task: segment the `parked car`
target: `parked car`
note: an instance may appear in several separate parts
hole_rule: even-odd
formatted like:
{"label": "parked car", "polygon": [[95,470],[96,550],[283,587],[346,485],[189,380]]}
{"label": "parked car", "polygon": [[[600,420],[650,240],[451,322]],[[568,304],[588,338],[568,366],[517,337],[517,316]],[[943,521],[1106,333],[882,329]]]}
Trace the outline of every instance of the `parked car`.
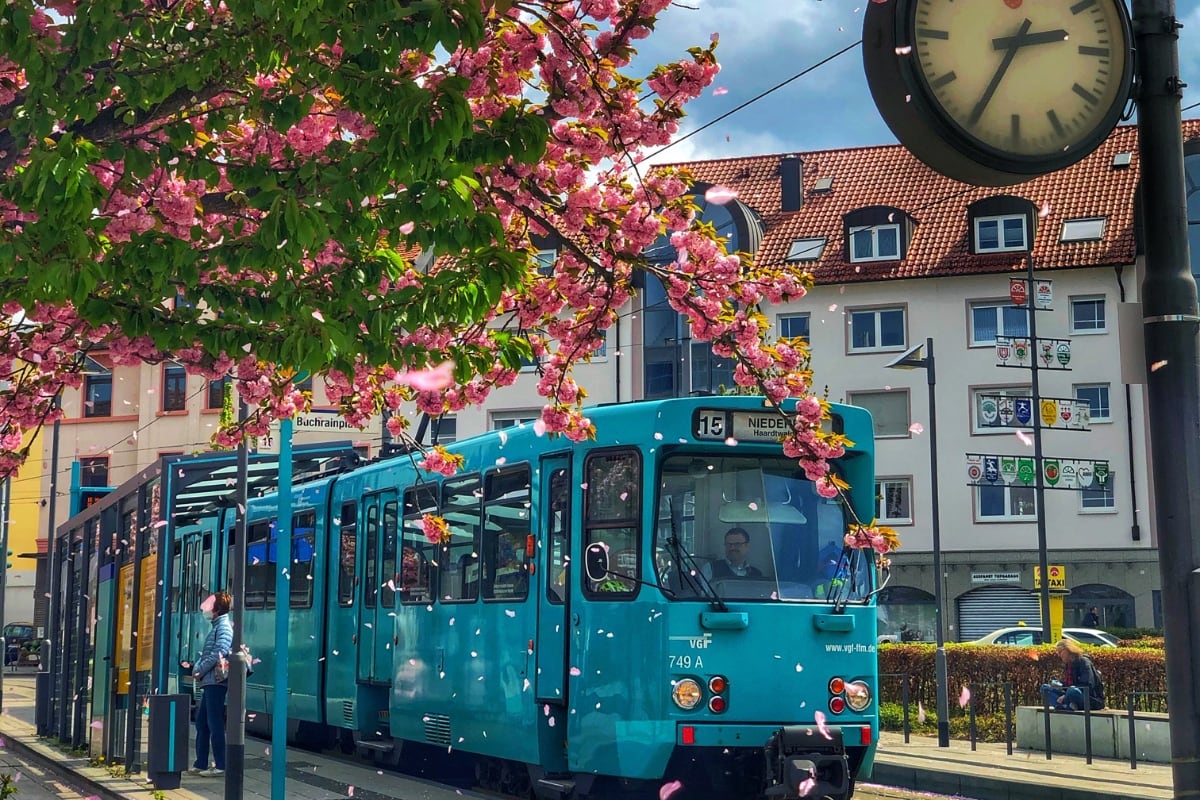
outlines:
{"label": "parked car", "polygon": [[6,666],[16,664],[19,660],[22,647],[28,642],[34,640],[36,631],[32,623],[22,622],[6,624],[3,629],[3,636],[5,640],[5,657],[4,662]]}
{"label": "parked car", "polygon": [[[993,644],[1027,646],[1042,644],[1042,629],[1024,626],[1013,626],[999,629],[973,641],[974,644]],[[1086,628],[1062,628],[1062,637],[1082,644],[1106,647],[1117,647],[1117,638],[1102,630]]]}

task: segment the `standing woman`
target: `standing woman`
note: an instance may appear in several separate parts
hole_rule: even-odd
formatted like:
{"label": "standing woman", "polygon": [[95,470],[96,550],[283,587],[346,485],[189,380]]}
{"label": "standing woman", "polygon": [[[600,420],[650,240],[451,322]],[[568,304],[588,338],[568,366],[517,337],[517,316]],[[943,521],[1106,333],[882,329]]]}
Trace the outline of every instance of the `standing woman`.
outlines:
{"label": "standing woman", "polygon": [[[218,592],[213,597],[211,608],[203,611],[205,617],[211,621],[212,627],[205,641],[201,655],[193,667],[193,678],[202,689],[202,696],[196,715],[196,760],[189,773],[210,776],[218,776],[224,774],[226,749],[224,710],[228,686],[228,659],[231,653],[233,641],[233,630],[229,615],[232,600],[228,593]],[[209,768],[210,743],[215,767]],[[223,671],[217,668],[223,663]]]}

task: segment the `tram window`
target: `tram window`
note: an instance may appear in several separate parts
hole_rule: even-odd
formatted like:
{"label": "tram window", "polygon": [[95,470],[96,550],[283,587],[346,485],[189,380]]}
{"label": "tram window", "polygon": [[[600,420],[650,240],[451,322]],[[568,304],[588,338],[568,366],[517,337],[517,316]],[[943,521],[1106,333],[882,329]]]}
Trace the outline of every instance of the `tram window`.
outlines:
{"label": "tram window", "polygon": [[378,558],[377,545],[379,529],[379,512],[378,497],[368,498],[365,531],[364,553],[365,561],[363,592],[363,604],[365,608],[375,608],[378,591]]}
{"label": "tram window", "polygon": [[405,490],[403,498],[403,542],[401,554],[400,587],[402,603],[428,603],[433,599],[434,592],[431,582],[432,573],[431,563],[436,561],[436,547],[426,536],[421,522],[425,514],[437,514],[437,486],[430,484],[423,484]]}
{"label": "tram window", "polygon": [[199,567],[197,579],[197,607],[199,607],[199,598],[206,594],[211,579],[212,555],[212,533],[205,535],[199,549]]}
{"label": "tram window", "polygon": [[528,595],[529,554],[528,545],[532,531],[530,520],[530,470],[527,465],[489,473],[486,478],[484,498],[484,523],[482,531],[483,583],[483,596],[485,600],[524,600]]}
{"label": "tram window", "polygon": [[585,463],[585,534],[584,549],[596,543],[606,544],[609,556],[610,572],[605,579],[598,581],[585,581],[584,589],[587,596],[599,599],[628,599],[636,594],[638,585],[633,579],[641,574],[638,528],[640,501],[641,466],[638,453],[634,451],[609,452],[591,454]]}
{"label": "tram window", "polygon": [[342,504],[340,518],[336,522],[340,525],[338,565],[338,606],[352,606],[356,574],[355,570],[357,523],[357,506],[353,501]]}
{"label": "tram window", "polygon": [[289,604],[291,608],[307,608],[313,605],[313,575],[316,513],[312,509],[294,514],[292,525],[292,543],[289,589]]}
{"label": "tram window", "polygon": [[439,566],[439,593],[442,600],[448,602],[474,601],[479,595],[481,568],[479,557],[479,538],[481,515],[481,489],[478,475],[445,482],[443,486],[443,516],[449,529],[449,538],[440,544],[436,559]]}
{"label": "tram window", "polygon": [[268,550],[274,527],[274,521],[251,524],[248,529],[245,574],[245,609],[274,607],[275,585],[275,570],[271,562]]}
{"label": "tram window", "polygon": [[567,558],[569,554],[568,540],[569,534],[569,508],[570,504],[569,475],[567,469],[558,469],[553,472],[550,481],[550,509],[548,537],[550,548],[547,560],[547,595],[550,603],[563,603],[565,598],[569,563]]}
{"label": "tram window", "polygon": [[381,583],[379,590],[379,604],[381,608],[394,608],[396,591],[396,559],[398,528],[398,504],[396,500],[389,500],[384,504],[382,538],[382,555],[380,564],[379,579]]}

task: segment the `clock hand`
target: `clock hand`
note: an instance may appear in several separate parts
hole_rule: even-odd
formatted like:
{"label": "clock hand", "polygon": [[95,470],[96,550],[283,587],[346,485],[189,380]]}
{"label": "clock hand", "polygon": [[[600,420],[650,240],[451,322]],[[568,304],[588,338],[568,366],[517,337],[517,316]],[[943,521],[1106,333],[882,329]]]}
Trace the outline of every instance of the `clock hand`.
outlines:
{"label": "clock hand", "polygon": [[1065,41],[1069,34],[1063,29],[1027,34],[1023,37],[1001,37],[992,40],[994,50],[1004,50],[1008,48]]}
{"label": "clock hand", "polygon": [[975,125],[979,120],[1023,43],[1024,39],[1032,24],[1031,20],[1026,18],[1015,36],[1011,37],[1012,43],[1007,46],[1005,55],[981,98],[973,109],[968,119],[968,124]]}

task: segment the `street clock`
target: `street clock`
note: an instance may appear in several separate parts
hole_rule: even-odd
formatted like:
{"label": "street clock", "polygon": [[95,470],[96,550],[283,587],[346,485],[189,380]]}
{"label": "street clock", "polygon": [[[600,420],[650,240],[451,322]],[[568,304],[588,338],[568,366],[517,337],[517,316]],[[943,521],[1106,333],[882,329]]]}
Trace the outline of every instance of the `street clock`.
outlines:
{"label": "street clock", "polygon": [[1132,82],[1131,28],[1123,0],[890,0],[868,3],[864,21],[863,50],[867,80],[879,112],[902,144],[927,165],[946,176],[977,185],[1002,186],[1017,183],[1072,165],[1096,149],[1118,123],[1130,94]]}

